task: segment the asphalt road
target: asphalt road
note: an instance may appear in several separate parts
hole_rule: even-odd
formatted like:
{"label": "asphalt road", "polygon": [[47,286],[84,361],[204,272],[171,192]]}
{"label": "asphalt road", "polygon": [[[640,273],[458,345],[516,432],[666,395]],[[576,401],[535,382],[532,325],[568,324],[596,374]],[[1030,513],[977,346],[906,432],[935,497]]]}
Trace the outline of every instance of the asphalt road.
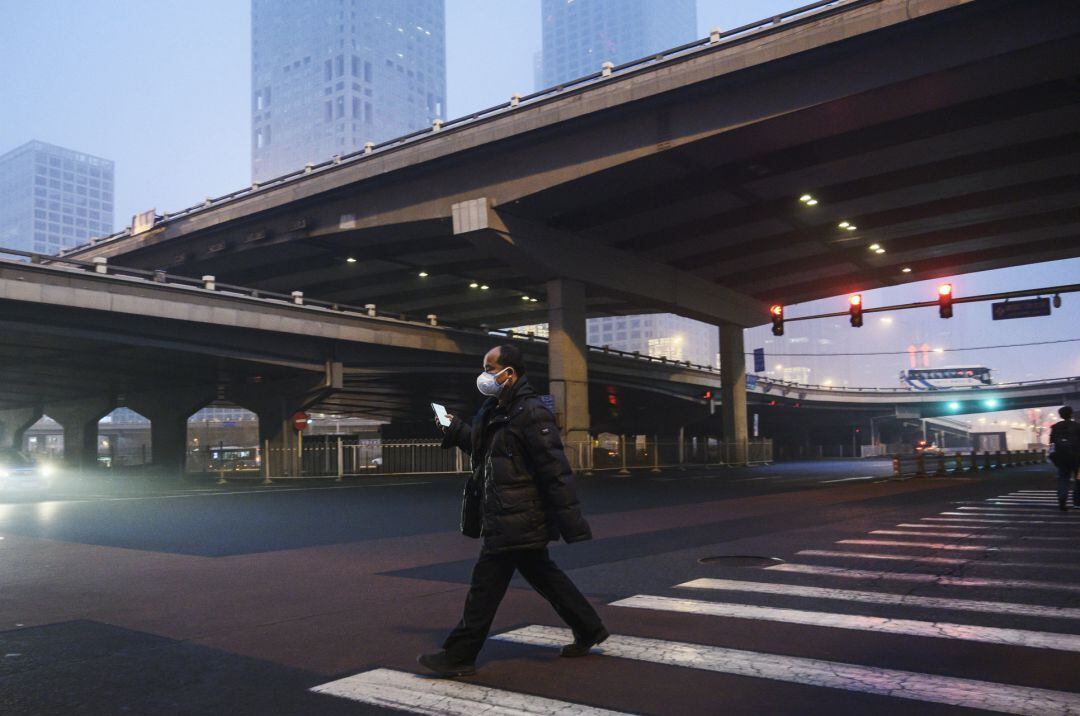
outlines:
{"label": "asphalt road", "polygon": [[[886,462],[835,461],[779,464],[767,467],[584,477],[578,485],[594,534],[593,542],[553,546],[552,555],[596,605],[613,636],[593,657],[562,660],[553,646],[568,640],[558,617],[526,584],[515,579],[472,678],[450,681],[418,677],[417,653],[434,650],[459,617],[478,544],[456,533],[460,478],[441,476],[375,478],[343,483],[214,484],[94,480],[60,484],[47,494],[0,494],[0,714],[293,714],[474,713],[647,714],[954,714],[984,711],[1046,715],[1080,713],[1080,564],[1072,557],[1080,535],[1080,513],[1058,513],[1049,464],[954,478],[891,481]],[[730,557],[774,558],[752,567]]]}

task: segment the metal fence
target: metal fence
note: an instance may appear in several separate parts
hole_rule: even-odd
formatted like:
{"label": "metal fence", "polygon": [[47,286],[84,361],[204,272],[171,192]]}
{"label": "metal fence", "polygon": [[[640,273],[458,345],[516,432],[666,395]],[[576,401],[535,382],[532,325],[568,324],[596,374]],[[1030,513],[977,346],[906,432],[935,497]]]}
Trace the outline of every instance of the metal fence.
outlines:
{"label": "metal fence", "polygon": [[[385,442],[375,440],[346,443],[342,437],[316,443],[277,449],[268,443],[253,450],[253,459],[214,459],[209,452],[188,452],[187,472],[216,475],[223,480],[227,478],[342,478],[369,475],[402,475],[464,473],[470,469],[468,457],[461,451],[443,449],[439,442],[420,440]],[[571,442],[565,445],[567,457],[575,471],[586,474],[609,471],[627,474],[634,469],[660,470],[665,468],[749,465],[772,463],[772,440],[753,440],[747,444],[727,443],[715,438],[693,438],[683,441],[662,441],[654,437],[625,436],[603,444],[599,441]]]}
{"label": "metal fence", "polygon": [[895,478],[918,477],[940,477],[1007,467],[1037,464],[1046,462],[1046,450],[1024,450],[1022,451],[989,451],[981,453],[974,451],[967,453],[946,453],[906,455],[893,455],[893,474]]}

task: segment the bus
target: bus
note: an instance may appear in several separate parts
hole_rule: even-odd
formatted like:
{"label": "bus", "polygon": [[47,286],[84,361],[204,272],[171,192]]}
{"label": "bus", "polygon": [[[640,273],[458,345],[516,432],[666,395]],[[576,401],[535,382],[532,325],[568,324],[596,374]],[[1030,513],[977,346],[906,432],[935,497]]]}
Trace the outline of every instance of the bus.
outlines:
{"label": "bus", "polygon": [[261,456],[257,447],[235,446],[222,446],[220,447],[212,447],[207,450],[209,454],[208,470],[214,472],[223,470],[230,471],[257,470],[261,465]]}
{"label": "bus", "polygon": [[992,385],[991,370],[984,366],[956,366],[954,367],[915,369],[904,370],[900,374],[900,380],[901,384],[913,390],[926,391],[961,388],[980,388]]}

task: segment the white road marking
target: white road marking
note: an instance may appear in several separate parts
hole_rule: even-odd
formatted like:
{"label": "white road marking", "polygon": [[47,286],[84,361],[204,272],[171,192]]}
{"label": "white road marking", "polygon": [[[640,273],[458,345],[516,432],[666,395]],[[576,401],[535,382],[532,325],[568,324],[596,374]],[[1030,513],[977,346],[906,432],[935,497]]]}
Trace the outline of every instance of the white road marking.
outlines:
{"label": "white road marking", "polygon": [[960,532],[929,532],[902,530],[873,530],[868,534],[881,535],[911,536],[953,538],[994,540],[1003,540],[1013,538],[1008,536],[979,534]]}
{"label": "white road marking", "polygon": [[1080,526],[1080,521],[1056,519],[1052,520],[1041,520],[1013,519],[1011,515],[992,516],[988,515],[971,516],[961,512],[944,512],[939,514],[964,519],[948,519],[936,517],[920,518],[929,521],[938,521],[955,522],[962,521],[979,523],[1018,524],[1036,524]]}
{"label": "white road marking", "polygon": [[759,620],[828,628],[957,640],[1073,652],[1080,652],[1080,635],[1033,631],[1017,629],[855,615],[677,598],[651,595],[637,595],[613,602],[609,606],[615,606],[731,618]]}
{"label": "white road marking", "polygon": [[[909,536],[942,537],[982,540],[1002,540],[1009,539],[1075,542],[1078,538],[1063,536],[1022,535],[993,535],[964,532],[933,532],[906,530],[873,530],[870,534]],[[955,529],[1012,529],[1010,528],[998,528],[978,526],[956,526]],[[925,525],[903,524],[897,526],[921,529],[926,529],[933,526]]]}
{"label": "white road marking", "polygon": [[1047,512],[1049,508],[1037,507],[995,507],[973,506],[963,506],[955,509],[966,512],[991,513],[1025,514],[1036,513],[1043,513]]}
{"label": "white road marking", "polygon": [[1016,588],[1073,592],[1080,593],[1080,584],[1051,582],[1034,580],[1020,580],[968,577],[957,577],[929,574],[862,570],[837,567],[791,563],[786,563],[764,568],[768,570],[866,580],[911,582],[932,584],[940,586],[961,587]]}
{"label": "white road marking", "polygon": [[1080,608],[1050,607],[1011,603],[884,593],[733,580],[703,578],[677,585],[678,588],[731,591],[862,602],[866,603],[1004,614],[1035,617],[1080,619]]}
{"label": "white road marking", "polygon": [[536,696],[492,688],[460,681],[423,677],[415,674],[385,669],[375,669],[311,688],[312,692],[344,698],[355,701],[414,713],[443,716],[517,716],[523,714],[541,715],[554,714],[569,716],[625,716],[619,712]]}
{"label": "white road marking", "polygon": [[819,484],[827,484],[844,482],[862,480],[873,479],[880,476],[869,475],[871,476],[865,476],[851,477],[839,479],[827,480],[819,482]]}
{"label": "white road marking", "polygon": [[60,504],[123,501],[130,501],[211,497],[237,495],[261,495],[276,494],[286,492],[334,490],[405,486],[431,484],[429,480],[421,482],[403,482],[372,484],[314,487],[257,489],[234,491],[219,491],[190,494],[174,494],[126,497],[105,497],[90,499],[76,499],[48,500],[25,504]]}
{"label": "white road marking", "polygon": [[[1080,713],[1080,694],[871,667],[820,660],[645,638],[613,635],[598,650],[610,656],[757,678],[988,710],[1025,716],[1061,716]],[[570,630],[535,625],[494,636],[503,641],[556,648],[573,639]]]}
{"label": "white road marking", "polygon": [[978,567],[979,566],[998,568],[1039,568],[1060,571],[1073,571],[1080,570],[1080,565],[1061,563],[1013,562],[979,560],[942,557],[922,557],[910,555],[900,555],[820,550],[800,550],[797,555],[829,557],[840,557],[860,559],[913,562],[917,563],[954,565],[967,564]]}
{"label": "white road marking", "polygon": [[1006,545],[1002,546],[986,545],[965,545],[945,543],[930,543],[907,541],[859,539],[847,539],[837,541],[837,544],[849,544],[873,546],[906,547],[915,547],[927,549],[962,551],[979,551],[1037,553],[1041,552],[1075,554],[1077,550],[1060,548],[1042,547],[1025,547]]}

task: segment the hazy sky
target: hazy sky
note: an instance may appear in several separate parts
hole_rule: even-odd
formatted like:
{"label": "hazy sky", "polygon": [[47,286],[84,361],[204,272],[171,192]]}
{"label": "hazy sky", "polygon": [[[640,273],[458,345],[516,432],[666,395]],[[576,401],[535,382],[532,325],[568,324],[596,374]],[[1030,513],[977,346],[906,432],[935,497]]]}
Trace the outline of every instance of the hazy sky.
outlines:
{"label": "hazy sky", "polygon": [[[132,215],[152,207],[162,211],[174,211],[245,186],[250,182],[250,0],[0,0],[0,153],[35,138],[116,161],[116,228],[128,224]],[[540,0],[446,0],[449,117],[454,117],[505,101],[514,92],[524,94],[533,90],[533,55],[540,47]],[[803,4],[798,0],[698,0],[699,36],[715,26],[730,28]]]}
{"label": "hazy sky", "polygon": [[[170,212],[247,185],[249,178],[250,0],[0,0],[0,154],[33,138],[116,160],[116,227],[126,224],[134,213],[150,208]],[[863,329],[852,329],[843,321],[790,324],[785,340],[772,342],[767,329],[748,331],[747,348],[766,346],[775,364],[811,367],[811,383],[846,374],[851,384],[891,385],[907,357],[903,356],[803,358],[781,356],[809,347],[816,352],[901,351],[918,339],[939,347],[979,346],[1080,337],[1080,296],[1073,294],[1053,317],[991,323],[987,304],[957,308],[957,318],[943,322],[932,309],[898,314],[891,325],[869,315]],[[513,93],[532,91],[534,54],[540,47],[540,0],[447,0],[448,115],[453,117],[502,102]],[[1053,346],[935,354],[937,364],[979,363],[995,368],[1000,380],[1080,374],[1080,342]],[[1074,282],[1080,274],[1080,260],[957,278],[957,295]],[[802,0],[698,0],[698,36],[704,36],[712,26],[731,28],[802,4]],[[865,293],[867,306],[933,299],[933,283]],[[789,310],[819,312],[846,308],[842,297]]]}

